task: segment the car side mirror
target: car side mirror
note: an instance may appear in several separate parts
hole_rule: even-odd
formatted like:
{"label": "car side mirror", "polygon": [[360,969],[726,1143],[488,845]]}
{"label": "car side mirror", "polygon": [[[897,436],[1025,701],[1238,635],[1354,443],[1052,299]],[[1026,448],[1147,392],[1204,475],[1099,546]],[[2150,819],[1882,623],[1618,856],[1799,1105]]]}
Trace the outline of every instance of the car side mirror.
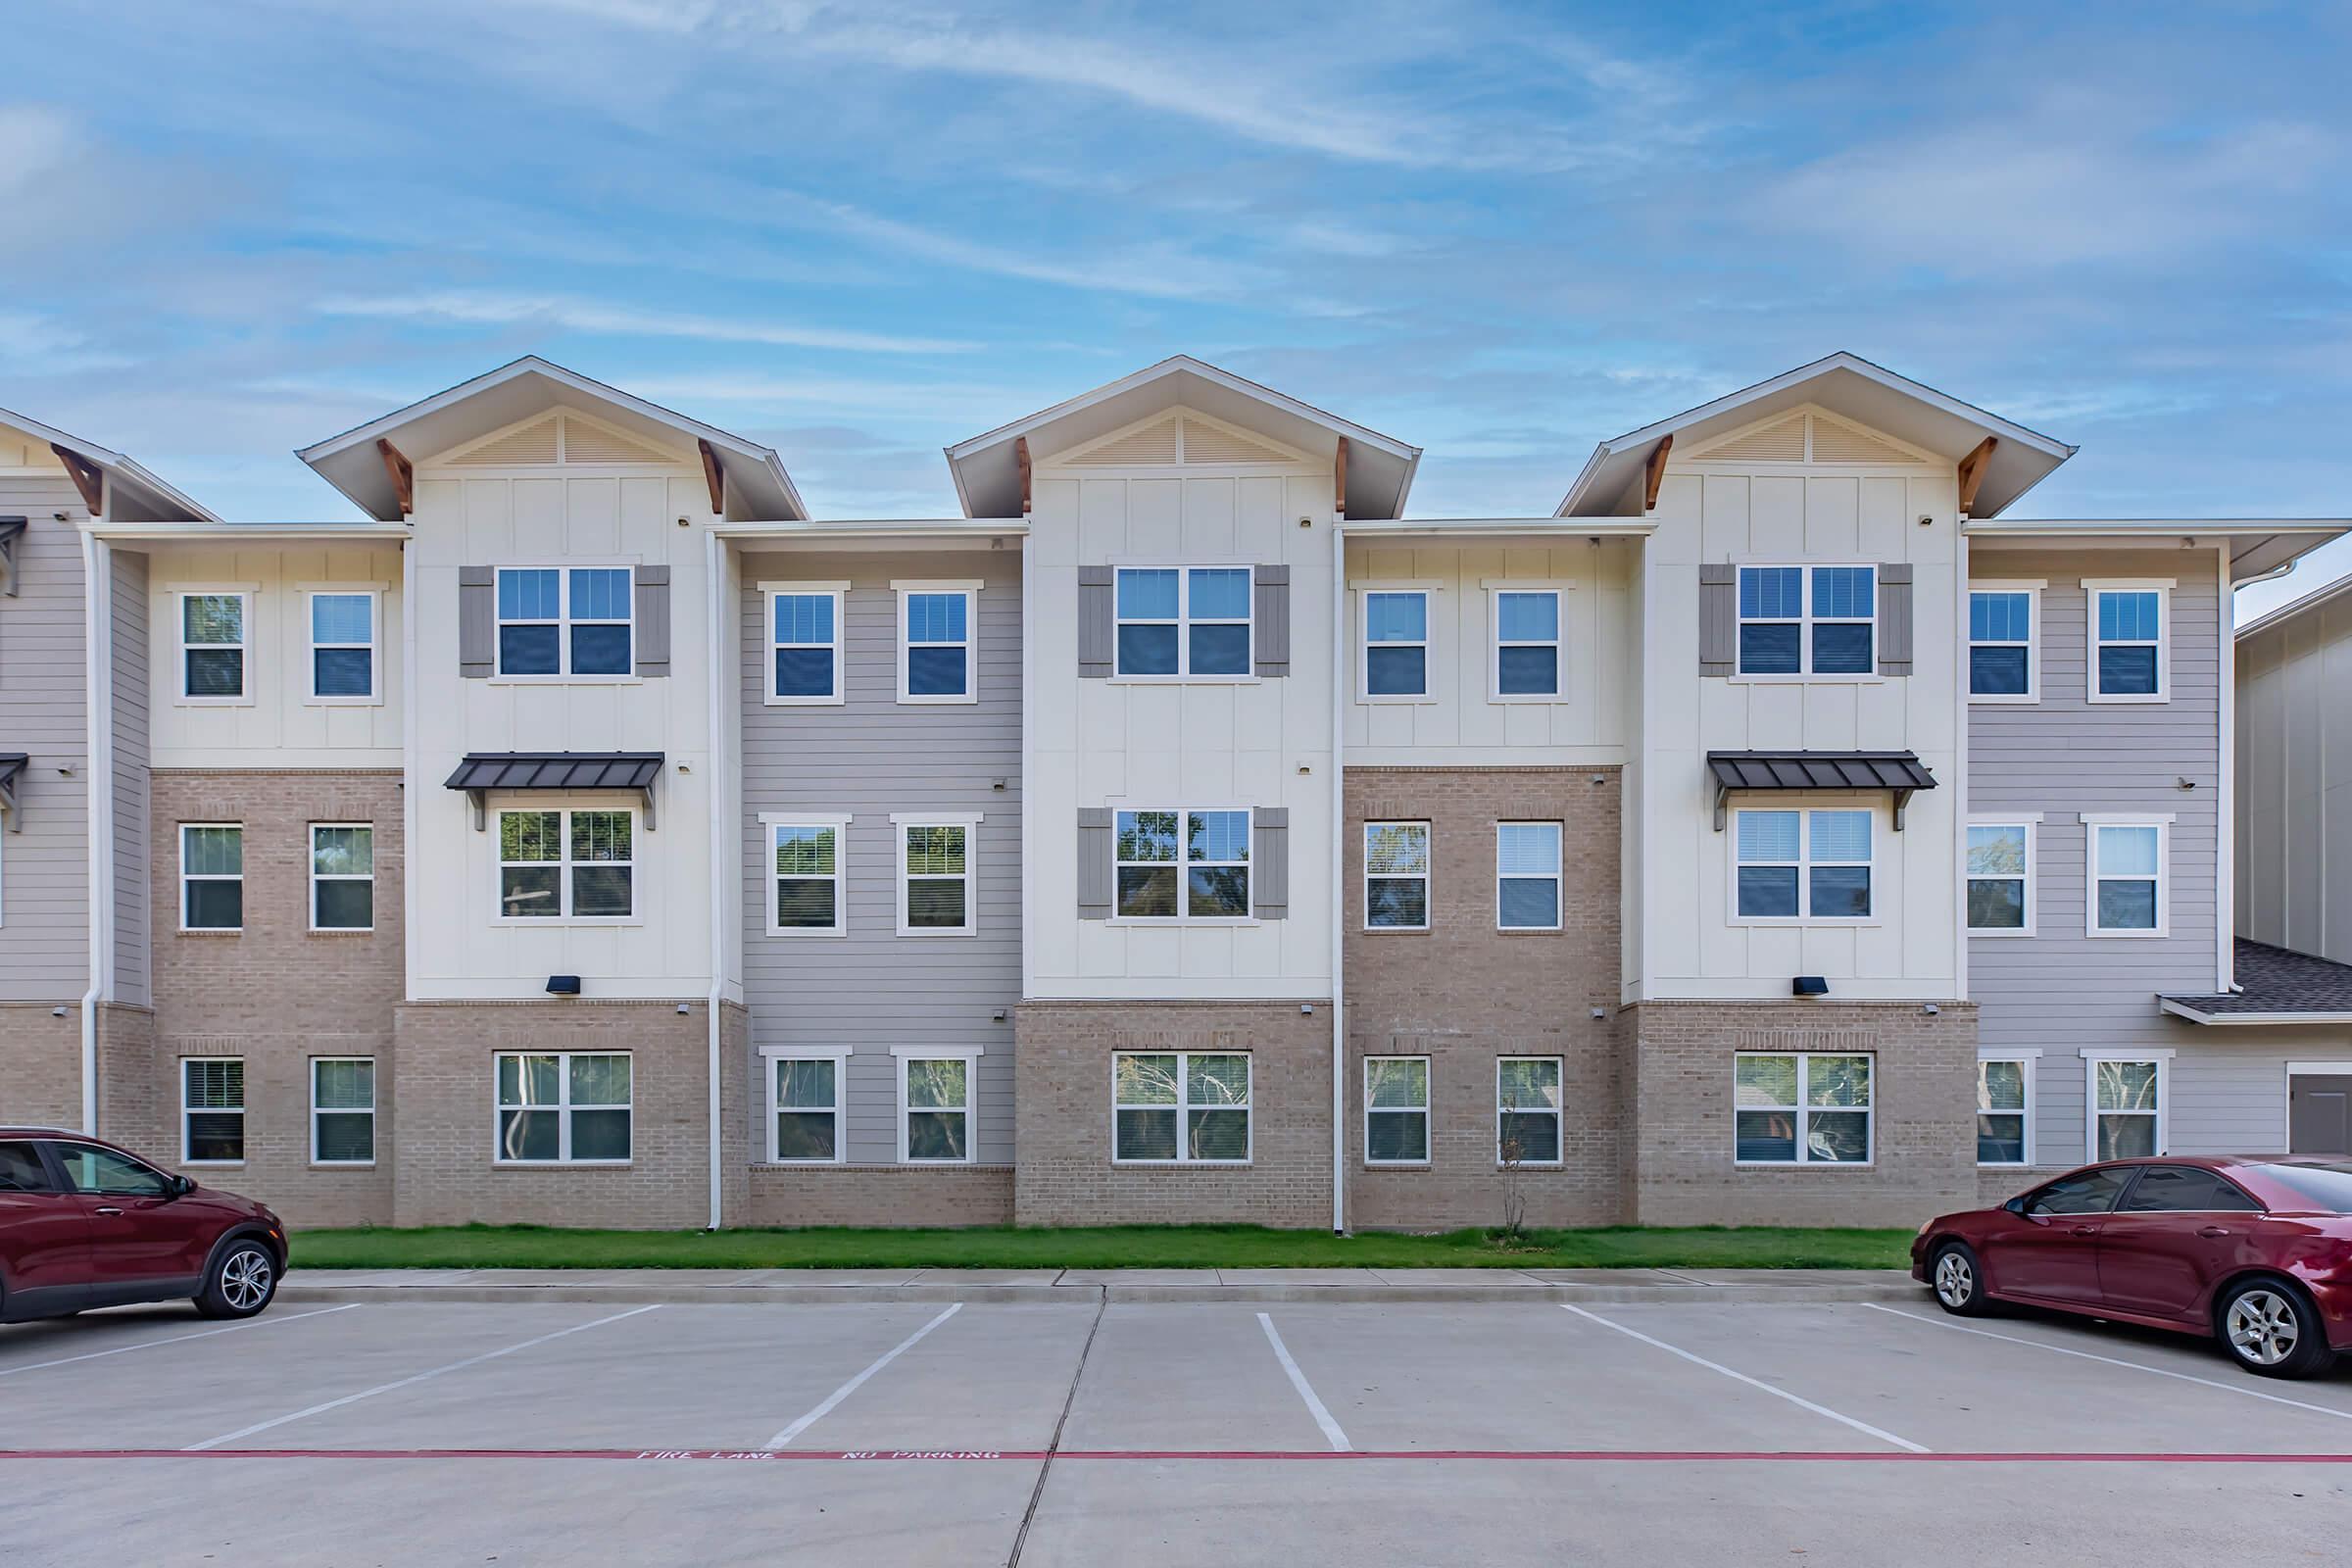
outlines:
{"label": "car side mirror", "polygon": [[2007,1200],[2002,1206],[2005,1210],[2022,1217],[2026,1212],[2026,1199],[2022,1196],[2017,1196]]}
{"label": "car side mirror", "polygon": [[195,1190],[198,1184],[191,1178],[181,1175],[170,1176],[171,1186],[166,1197],[172,1198],[182,1197]]}

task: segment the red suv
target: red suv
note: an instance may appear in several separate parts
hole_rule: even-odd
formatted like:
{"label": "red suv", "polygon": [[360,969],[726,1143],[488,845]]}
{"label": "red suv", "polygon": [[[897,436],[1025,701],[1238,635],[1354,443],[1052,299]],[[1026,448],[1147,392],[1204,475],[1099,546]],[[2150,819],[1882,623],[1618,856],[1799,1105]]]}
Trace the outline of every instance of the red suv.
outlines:
{"label": "red suv", "polygon": [[286,1245],[283,1223],[266,1205],[157,1169],[117,1146],[50,1129],[0,1127],[0,1323],[70,1314],[89,1308],[185,1298],[209,1317],[249,1317],[269,1306],[285,1264]]}

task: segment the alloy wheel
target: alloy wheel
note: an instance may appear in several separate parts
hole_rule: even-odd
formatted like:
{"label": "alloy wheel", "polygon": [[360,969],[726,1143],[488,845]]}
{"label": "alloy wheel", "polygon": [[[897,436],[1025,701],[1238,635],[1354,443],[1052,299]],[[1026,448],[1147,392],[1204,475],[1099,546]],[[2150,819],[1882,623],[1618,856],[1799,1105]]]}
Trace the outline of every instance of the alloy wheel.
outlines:
{"label": "alloy wheel", "polygon": [[232,1252],[223,1264],[220,1282],[221,1298],[234,1310],[244,1313],[258,1309],[270,1297],[273,1269],[269,1257],[258,1249],[248,1247]]}
{"label": "alloy wheel", "polygon": [[1955,1248],[1945,1251],[1936,1261],[1935,1271],[1935,1288],[1939,1300],[1947,1306],[1956,1308],[1968,1304],[1974,1294],[1975,1286],[1973,1271],[1966,1256]]}
{"label": "alloy wheel", "polygon": [[2282,1294],[2265,1288],[2245,1292],[2230,1302],[2225,1329],[2235,1352],[2248,1361],[2261,1366],[2278,1365],[2293,1353],[2301,1334],[2294,1303]]}

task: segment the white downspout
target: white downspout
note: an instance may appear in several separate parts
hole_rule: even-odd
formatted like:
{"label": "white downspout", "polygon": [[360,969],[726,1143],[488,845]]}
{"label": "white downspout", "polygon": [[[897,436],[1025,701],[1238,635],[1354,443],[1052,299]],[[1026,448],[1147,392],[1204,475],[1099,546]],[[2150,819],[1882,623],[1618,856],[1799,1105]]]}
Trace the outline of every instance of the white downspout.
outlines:
{"label": "white downspout", "polygon": [[81,536],[85,595],[85,651],[86,809],[88,867],[89,986],[80,1004],[80,1130],[92,1137],[98,1135],[98,1006],[111,997],[114,967],[114,902],[111,547],[86,529]]}
{"label": "white downspout", "polygon": [[1329,860],[1331,1012],[1331,1071],[1333,1156],[1332,1227],[1336,1235],[1347,1232],[1346,1020],[1344,963],[1346,915],[1345,834],[1345,729],[1348,701],[1347,591],[1344,514],[1334,513],[1331,666],[1332,701]]}
{"label": "white downspout", "polygon": [[721,1005],[726,950],[726,865],[731,839],[722,676],[726,639],[723,619],[725,547],[714,530],[706,530],[706,602],[708,742],[706,766],[710,844],[710,981],[707,1004],[709,1188],[709,1230],[720,1229],[723,1218],[722,1101],[721,1088],[722,1054]]}

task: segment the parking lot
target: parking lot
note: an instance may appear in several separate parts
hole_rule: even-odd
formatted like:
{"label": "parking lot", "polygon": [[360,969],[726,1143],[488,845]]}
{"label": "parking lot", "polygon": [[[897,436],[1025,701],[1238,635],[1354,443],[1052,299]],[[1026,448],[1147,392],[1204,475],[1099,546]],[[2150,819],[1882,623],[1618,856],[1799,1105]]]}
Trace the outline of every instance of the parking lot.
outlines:
{"label": "parking lot", "polygon": [[2304,1385],[2249,1379],[2193,1342],[2026,1315],[1958,1326],[1923,1297],[1912,1304],[888,1303],[848,1305],[283,1304],[250,1324],[208,1324],[179,1308],[124,1311],[0,1329],[0,1559],[13,1564],[305,1563],[1084,1564],[1776,1561],[1881,1563],[1950,1554],[1983,1563],[2340,1561],[2352,1476],[2352,1370]]}

